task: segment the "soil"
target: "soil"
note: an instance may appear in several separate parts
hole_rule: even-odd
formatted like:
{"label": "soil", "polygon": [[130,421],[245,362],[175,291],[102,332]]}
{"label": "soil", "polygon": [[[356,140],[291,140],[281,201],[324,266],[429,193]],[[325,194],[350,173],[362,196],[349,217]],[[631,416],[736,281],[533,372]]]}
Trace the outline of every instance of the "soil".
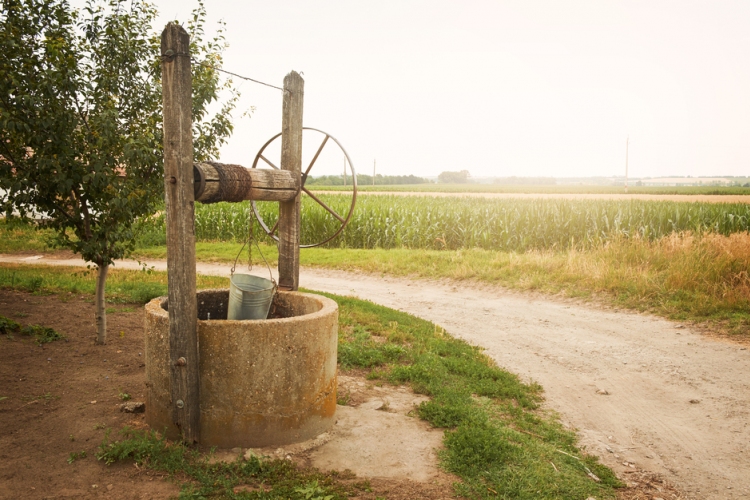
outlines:
{"label": "soil", "polygon": [[[132,306],[117,306],[119,311],[108,315],[109,345],[95,346],[94,306],[90,301],[76,296],[39,296],[0,289],[0,314],[25,325],[38,324],[53,328],[67,337],[63,340],[37,346],[33,338],[20,335],[0,335],[0,396],[5,397],[0,403],[0,499],[82,498],[168,498],[179,493],[179,488],[150,472],[136,469],[132,464],[116,464],[107,468],[95,458],[97,447],[103,440],[107,429],[120,430],[124,425],[143,427],[143,415],[120,412],[121,394],[127,393],[136,401],[144,401],[143,328],[143,313]],[[86,456],[68,464],[70,454],[86,451]]]}
{"label": "soil", "polygon": [[[434,321],[454,335],[481,346],[501,366],[545,387],[547,406],[559,413],[563,422],[577,431],[585,448],[615,470],[630,488],[620,492],[620,498],[750,498],[750,352],[747,345],[705,335],[696,328],[647,315],[576,302],[562,297],[537,296],[474,283],[386,278],[364,274],[303,269],[300,281],[307,288],[360,297]],[[104,434],[92,428],[100,420],[113,428],[140,420],[118,412],[120,386],[141,397],[143,374],[133,374],[133,389],[121,373],[133,367],[142,342],[137,333],[142,317],[140,312],[110,315],[110,329],[131,315],[132,332],[104,347],[93,346],[93,307],[84,302],[51,305],[56,299],[31,297],[2,291],[0,312],[10,318],[18,306],[43,308],[22,320],[57,328],[55,321],[67,322],[70,340],[37,348],[29,340],[0,340],[11,364],[0,364],[0,387],[8,387],[15,402],[49,392],[61,398],[20,407],[0,402],[0,457],[16,460],[21,466],[0,462],[0,498],[5,484],[34,485],[53,484],[58,492],[72,484],[82,492],[94,484],[114,484],[113,491],[132,491],[134,495],[111,498],[138,498],[139,491],[148,491],[148,476],[125,466],[107,469],[89,457],[69,465],[64,461],[79,441],[86,439],[90,457]],[[403,490],[413,497],[432,498],[450,494],[450,486],[397,479],[376,479],[373,485],[390,484],[388,498]],[[81,260],[0,256],[0,262],[25,262],[81,266]],[[199,264],[199,273],[228,276],[228,266]],[[65,367],[85,359],[80,369],[66,368],[46,360],[50,351],[66,358]],[[66,426],[81,426],[76,442],[64,441],[71,433]],[[138,268],[138,263],[125,261],[117,266]],[[432,493],[417,489],[419,484],[432,486]],[[158,270],[165,267],[165,262],[148,262]],[[80,467],[82,480],[68,472]],[[311,453],[298,459],[312,460]],[[44,475],[37,470],[45,462]]]}
{"label": "soil", "polygon": [[[461,197],[503,199],[561,199],[594,200],[598,199],[611,200],[634,200],[715,203],[750,203],[750,195],[720,195],[680,194],[673,195],[667,194],[636,194],[614,193],[503,193],[481,192],[439,192],[419,191],[415,192],[387,191],[359,191],[357,196],[368,196],[373,195],[377,196],[390,195],[399,196],[446,197],[450,198]],[[320,191],[320,193],[341,194],[341,191]]]}

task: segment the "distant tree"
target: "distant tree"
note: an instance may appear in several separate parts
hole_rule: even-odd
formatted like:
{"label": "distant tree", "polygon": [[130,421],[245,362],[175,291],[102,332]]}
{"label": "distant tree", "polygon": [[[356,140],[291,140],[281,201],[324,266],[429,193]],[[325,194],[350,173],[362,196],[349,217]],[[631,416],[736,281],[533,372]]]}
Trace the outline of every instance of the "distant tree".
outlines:
{"label": "distant tree", "polygon": [[439,174],[438,178],[438,182],[443,183],[455,184],[459,184],[468,183],[470,175],[468,170],[462,170],[458,172],[445,171]]}
{"label": "distant tree", "polygon": [[[134,248],[138,218],[154,212],[163,199],[162,113],[159,35],[151,30],[157,12],[150,4],[137,0],[89,0],[82,12],[70,7],[66,0],[1,0],[0,5],[0,191],[0,202],[7,217],[42,215],[41,224],[54,230],[56,245],[74,251],[97,267],[96,319],[98,343],[106,343],[105,285],[108,269],[115,259],[124,257]],[[212,117],[206,111],[229,82],[221,83],[216,71],[204,65],[193,65],[193,121],[197,161],[212,158],[232,131],[230,115],[238,95],[232,92]],[[206,11],[200,2],[186,29],[192,34],[191,51],[195,59],[219,67],[225,44],[221,28],[215,39],[203,40]]]}

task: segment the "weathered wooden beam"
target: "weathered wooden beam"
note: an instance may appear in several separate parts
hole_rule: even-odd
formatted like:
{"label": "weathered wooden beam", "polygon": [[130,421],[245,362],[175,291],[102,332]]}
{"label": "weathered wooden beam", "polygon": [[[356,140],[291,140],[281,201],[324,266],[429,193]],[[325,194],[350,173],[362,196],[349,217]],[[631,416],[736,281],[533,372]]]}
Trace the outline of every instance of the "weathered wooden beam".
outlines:
{"label": "weathered wooden beam", "polygon": [[191,444],[200,442],[199,369],[197,332],[197,307],[194,219],[192,108],[191,71],[189,51],[189,34],[177,24],[168,23],[163,32],[161,40],[162,70],[164,156],[167,245],[170,370],[173,420],[180,429],[185,442]]}
{"label": "weathered wooden beam", "polygon": [[257,169],[246,168],[239,165],[210,162],[194,163],[195,199],[203,203],[213,203],[222,201],[235,202],[247,200],[268,201],[281,201],[286,202],[293,201],[299,192],[299,175],[295,178],[292,172],[284,170]]}
{"label": "weathered wooden beam", "polygon": [[[291,71],[284,80],[281,157],[281,169],[292,173],[296,179],[301,177],[302,138],[303,116],[304,81],[297,72]],[[283,290],[299,290],[300,222],[300,202],[301,196],[299,192],[292,201],[280,203],[279,222],[279,242],[278,246],[279,256],[279,288]]]}

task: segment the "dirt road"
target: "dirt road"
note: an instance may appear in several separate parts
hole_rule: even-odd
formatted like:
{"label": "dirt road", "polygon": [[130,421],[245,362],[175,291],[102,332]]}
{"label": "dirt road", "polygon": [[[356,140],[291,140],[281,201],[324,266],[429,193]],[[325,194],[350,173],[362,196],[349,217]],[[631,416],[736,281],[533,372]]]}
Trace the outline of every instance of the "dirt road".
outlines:
{"label": "dirt road", "polygon": [[[565,423],[577,429],[588,452],[595,454],[624,477],[634,468],[660,473],[683,490],[691,498],[750,498],[750,350],[740,345],[709,339],[682,325],[647,315],[610,310],[553,298],[516,293],[499,288],[473,284],[385,278],[362,274],[304,269],[300,281],[307,288],[360,297],[425,318],[445,327],[449,333],[486,348],[488,354],[500,365],[545,387],[548,407],[558,412]],[[80,265],[81,261],[2,256],[0,262],[17,262]],[[199,264],[199,273],[228,276],[228,265]],[[117,267],[137,267],[136,262],[122,262]],[[153,262],[157,270],[165,268],[165,262]]]}

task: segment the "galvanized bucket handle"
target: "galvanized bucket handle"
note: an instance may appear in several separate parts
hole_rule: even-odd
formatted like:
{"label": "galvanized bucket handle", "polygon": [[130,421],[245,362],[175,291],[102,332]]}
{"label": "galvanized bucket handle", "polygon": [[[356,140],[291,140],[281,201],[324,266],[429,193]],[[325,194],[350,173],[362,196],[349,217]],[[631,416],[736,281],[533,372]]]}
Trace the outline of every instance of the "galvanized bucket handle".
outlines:
{"label": "galvanized bucket handle", "polygon": [[[252,237],[252,242],[254,243],[260,254],[263,260],[266,265],[269,272],[270,280],[273,284],[273,293],[275,294],[278,287],[277,283],[274,278],[270,266],[267,261],[265,257],[256,240]],[[236,257],[232,267],[230,271],[230,277],[234,275],[235,270],[238,259],[245,247],[248,241],[244,241],[242,246]],[[252,270],[252,260],[248,264],[248,270]]]}

